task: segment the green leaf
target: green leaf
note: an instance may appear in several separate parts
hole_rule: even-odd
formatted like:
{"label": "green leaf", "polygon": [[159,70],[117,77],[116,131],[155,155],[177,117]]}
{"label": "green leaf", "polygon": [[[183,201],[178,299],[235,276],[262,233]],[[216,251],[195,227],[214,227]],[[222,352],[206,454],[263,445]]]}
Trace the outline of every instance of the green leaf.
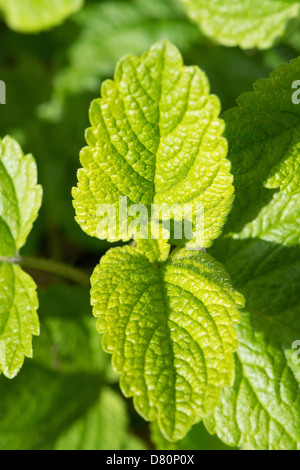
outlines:
{"label": "green leaf", "polygon": [[293,342],[300,338],[300,250],[299,246],[300,232],[300,195],[291,196],[280,193],[275,193],[270,203],[261,210],[256,219],[246,225],[240,233],[217,242],[214,254],[225,263],[235,286],[242,292],[246,299],[246,308],[241,314],[241,323],[237,326],[239,345],[236,357],[236,369],[234,386],[222,390],[220,402],[214,413],[205,423],[211,432],[215,432],[227,445],[239,445],[247,443],[257,449],[300,449],[300,395],[299,391],[300,377],[299,365],[293,362]]}
{"label": "green leaf", "polygon": [[24,155],[18,143],[13,139],[9,137],[5,137],[2,141],[0,138],[0,237],[1,241],[0,246],[0,257],[11,257],[15,256],[21,247],[25,244],[27,237],[31,230],[40,208],[42,197],[42,189],[37,183],[37,170],[35,161],[32,155]]}
{"label": "green leaf", "polygon": [[292,102],[292,96],[295,91],[292,87],[293,82],[299,78],[300,72],[300,57],[288,63],[280,66],[270,74],[270,78],[257,81],[254,85],[254,92],[242,94],[238,99],[238,107],[231,109],[223,114],[226,125],[226,135],[229,145],[229,158],[232,163],[232,171],[235,177],[235,183],[237,187],[252,185],[258,186],[263,185],[268,188],[278,188],[290,194],[300,193],[300,107]]}
{"label": "green leaf", "polygon": [[[97,211],[101,204],[112,204],[118,217],[121,211],[119,197],[127,197],[128,209],[135,204],[144,204],[150,213],[151,204],[178,204],[181,210],[186,203],[195,209],[204,208],[204,228],[201,246],[209,246],[220,233],[233,201],[233,189],[229,163],[226,158],[227,146],[222,134],[224,125],[218,118],[220,107],[218,98],[209,94],[208,79],[198,67],[184,67],[179,51],[168,40],[157,43],[140,58],[129,55],[120,61],[116,69],[114,81],[106,81],[102,87],[102,98],[93,101],[90,112],[91,128],[87,130],[86,137],[88,144],[81,152],[82,169],[78,172],[78,186],[73,192],[77,221],[87,234],[112,241],[130,239],[133,233],[122,226],[114,233],[107,233],[98,227],[103,218]],[[128,224],[133,220],[133,216],[127,216]]]}
{"label": "green leaf", "polygon": [[171,247],[167,240],[159,239],[137,239],[137,249],[140,253],[145,254],[151,263],[156,262],[154,261],[163,262],[167,260]]}
{"label": "green leaf", "polygon": [[220,43],[226,46],[234,46],[238,45],[243,48],[248,49],[255,47],[265,49],[271,47],[276,40],[284,35],[292,19],[295,24],[300,12],[300,3],[296,0],[251,0],[251,2],[247,0],[181,0],[186,7],[188,14],[199,26],[202,31],[208,36]]}
{"label": "green leaf", "polygon": [[[132,437],[128,431],[129,421],[124,400],[107,385],[106,378],[111,375],[108,364],[108,357],[99,347],[99,337],[94,326],[95,320],[87,314],[89,293],[84,289],[72,286],[57,285],[40,294],[41,335],[35,341],[35,354],[33,360],[25,364],[21,374],[13,381],[8,381],[4,377],[0,378],[0,391],[1,395],[0,410],[0,447],[4,450],[37,450],[41,449],[86,450],[121,450],[126,448]],[[137,439],[134,444],[140,449],[143,445]]]}
{"label": "green leaf", "polygon": [[6,21],[10,28],[16,31],[24,33],[37,33],[43,30],[49,29],[63,22],[67,17],[81,8],[83,4],[83,0],[57,0],[50,2],[47,0],[0,0],[0,10],[2,10]]}
{"label": "green leaf", "polygon": [[42,190],[37,184],[37,171],[35,161],[31,155],[24,156],[22,151],[17,142],[8,137],[0,141],[0,273],[0,369],[7,377],[11,378],[15,376],[23,364],[25,356],[32,357],[32,335],[39,335],[39,324],[37,314],[38,302],[35,283],[21,268],[13,264],[20,249],[25,243],[41,204]]}
{"label": "green leaf", "polygon": [[272,190],[262,187],[248,186],[244,188],[237,188],[235,191],[235,198],[233,208],[228,217],[228,220],[224,228],[223,236],[229,233],[239,233],[245,226],[247,224],[255,219],[263,208],[268,205],[277,190]]}
{"label": "green leaf", "polygon": [[12,378],[18,373],[23,364],[25,356],[32,357],[32,335],[39,335],[39,322],[37,314],[38,302],[36,291],[36,286],[31,277],[22,270],[19,266],[8,263],[0,263],[0,369],[7,377]]}
{"label": "green leaf", "polygon": [[136,409],[147,421],[157,419],[162,432],[167,439],[175,441],[183,437],[194,422],[211,412],[218,402],[220,387],[232,383],[233,353],[237,346],[234,324],[239,321],[237,305],[243,305],[243,297],[233,290],[222,265],[205,253],[178,249],[173,251],[167,262],[157,268],[132,247],[112,249],[102,258],[92,277],[91,299],[99,332],[104,332],[103,348],[113,355],[113,365],[116,371],[121,372],[121,389],[126,396],[133,396]]}

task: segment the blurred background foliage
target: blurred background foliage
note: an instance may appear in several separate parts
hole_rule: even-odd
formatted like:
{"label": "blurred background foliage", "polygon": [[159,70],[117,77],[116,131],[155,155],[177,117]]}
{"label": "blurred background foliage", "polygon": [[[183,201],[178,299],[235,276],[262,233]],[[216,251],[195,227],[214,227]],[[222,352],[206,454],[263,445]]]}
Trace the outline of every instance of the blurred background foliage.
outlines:
{"label": "blurred background foliage", "polygon": [[[0,20],[0,79],[6,83],[7,89],[6,105],[0,107],[0,136],[10,135],[18,140],[26,152],[34,153],[39,169],[39,180],[44,188],[44,199],[41,213],[24,252],[33,256],[53,259],[72,265],[90,274],[109,244],[87,237],[74,221],[71,192],[76,180],[76,171],[79,166],[79,151],[85,144],[83,130],[89,126],[88,110],[91,99],[98,97],[102,80],[112,77],[116,62],[126,53],[140,54],[154,42],[162,38],[167,38],[174,42],[182,52],[186,64],[198,64],[207,74],[211,84],[211,90],[221,98],[223,111],[235,105],[235,99],[243,92],[251,90],[254,81],[267,76],[277,66],[300,54],[300,35],[297,31],[270,49],[264,51],[222,47],[205,38],[185,14],[179,0],[86,0],[82,10],[79,4],[64,11],[57,22],[37,17],[35,24],[53,26],[63,20],[71,11],[79,10],[62,24],[48,31],[37,34],[21,34],[13,21],[3,14]],[[41,330],[41,336],[34,339],[34,360],[28,360],[16,379],[11,381],[0,376],[0,449],[142,449],[147,448],[170,449],[222,449],[227,448],[217,438],[208,434],[201,423],[195,426],[184,440],[175,445],[165,441],[155,426],[150,427],[134,411],[131,401],[123,398],[110,364],[110,358],[101,350],[101,339],[95,328],[95,321],[91,314],[88,289],[65,283],[53,275],[31,271],[39,287]],[[26,23],[26,9],[18,20],[21,26]],[[0,0],[0,8],[7,1]]]}

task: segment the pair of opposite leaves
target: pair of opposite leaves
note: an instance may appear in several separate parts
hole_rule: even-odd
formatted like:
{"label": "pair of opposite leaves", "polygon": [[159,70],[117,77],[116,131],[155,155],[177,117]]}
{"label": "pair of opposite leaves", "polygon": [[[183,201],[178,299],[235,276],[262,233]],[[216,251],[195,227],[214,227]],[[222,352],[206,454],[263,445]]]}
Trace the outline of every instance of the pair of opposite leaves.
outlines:
{"label": "pair of opposite leaves", "polygon": [[[243,305],[243,297],[232,288],[223,267],[210,256],[199,251],[175,250],[168,259],[167,243],[149,241],[136,249],[128,247],[110,250],[102,259],[92,278],[92,302],[100,331],[105,333],[103,343],[105,349],[114,354],[113,360],[117,371],[122,372],[121,385],[125,395],[134,396],[136,408],[147,420],[157,418],[161,429],[168,439],[180,439],[194,422],[211,413],[218,403],[220,388],[231,384],[234,370],[233,353],[237,346],[234,324],[238,322],[237,307]],[[205,210],[205,235],[204,246],[208,247],[220,232],[233,201],[233,189],[229,163],[226,157],[226,142],[222,136],[223,122],[218,119],[219,103],[216,97],[209,95],[207,77],[196,67],[184,67],[179,53],[175,47],[165,41],[156,44],[140,58],[128,56],[118,64],[114,82],[108,81],[103,85],[102,99],[94,101],[91,107],[92,128],[87,131],[88,147],[82,150],[81,159],[84,168],[78,172],[79,183],[74,195],[77,220],[87,233],[94,235],[98,224],[97,207],[103,203],[112,203],[118,209],[119,196],[127,196],[131,204],[143,202],[148,208],[153,202],[179,203],[200,202]],[[12,139],[4,139],[1,146],[2,243],[1,258],[14,257],[26,239],[40,204],[40,189],[36,184],[36,169],[31,157],[25,157]],[[0,362],[5,375],[13,376],[21,366],[24,355],[31,355],[31,335],[38,332],[36,313],[37,300],[32,280],[15,265],[3,262],[2,288],[1,297],[5,302],[1,308],[1,347]],[[242,160],[236,183],[248,183],[244,173],[249,174],[249,181],[264,179],[266,185],[281,186],[288,191],[296,191],[297,177],[292,171],[297,161],[295,138],[297,131],[291,125],[283,131],[284,142],[274,161],[269,135],[252,133],[247,136],[251,142],[232,134],[237,142],[232,162],[247,153],[258,164],[247,168]],[[249,118],[248,129],[256,129],[256,107],[251,121],[251,103],[265,101],[260,97],[271,92],[273,99],[266,125],[271,129],[272,113],[289,105],[287,100],[276,103],[273,92],[277,85],[286,89],[286,71],[292,76],[299,70],[299,60],[274,72],[270,80],[259,82],[254,93],[246,95],[240,107],[230,113],[240,114],[238,119]],[[264,173],[261,170],[261,146],[265,149]],[[149,261],[163,261],[158,269]],[[274,128],[273,140],[278,139],[278,128]],[[12,272],[9,282],[5,270]],[[249,152],[249,142],[253,148],[253,154]]]}
{"label": "pair of opposite leaves", "polygon": [[[243,298],[228,285],[228,277],[221,266],[207,254],[176,249],[166,261],[168,252],[160,241],[137,241],[137,248],[114,249],[104,256],[92,279],[92,301],[100,332],[104,333],[103,346],[112,355],[115,368],[122,373],[121,386],[126,396],[134,396],[135,407],[147,419],[158,417],[159,427],[169,439],[175,440],[183,436],[191,424],[212,412],[218,401],[220,387],[230,384],[233,370],[232,353],[236,346],[236,337],[233,323],[238,321],[237,307],[243,304]],[[149,208],[151,204],[201,204],[204,208],[204,247],[209,247],[214,239],[218,237],[233,201],[233,188],[225,141],[222,136],[223,122],[218,119],[219,101],[210,95],[206,76],[196,67],[183,67],[182,60],[176,48],[166,41],[156,44],[140,58],[128,56],[118,64],[114,81],[106,81],[102,88],[102,98],[93,102],[90,111],[91,127],[86,134],[88,146],[81,151],[82,168],[78,173],[79,184],[74,194],[77,221],[88,234],[95,236],[100,218],[97,214],[98,204],[109,203],[119,212],[119,196],[128,196],[129,206],[141,202]],[[270,80],[257,82],[254,93],[244,95],[238,108],[225,113],[237,186],[256,184],[285,190],[290,193],[299,192],[299,157],[297,153],[297,132],[289,82],[299,71],[299,60],[277,70]],[[165,262],[157,269],[143,256],[152,261]],[[280,127],[276,123],[278,113],[282,115]],[[117,239],[126,239],[126,233],[119,233]]]}

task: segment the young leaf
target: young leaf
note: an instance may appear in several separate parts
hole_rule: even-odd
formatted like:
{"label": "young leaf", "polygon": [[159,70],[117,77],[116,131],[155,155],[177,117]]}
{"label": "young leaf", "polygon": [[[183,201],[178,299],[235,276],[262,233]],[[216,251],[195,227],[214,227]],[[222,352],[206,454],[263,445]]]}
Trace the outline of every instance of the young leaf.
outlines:
{"label": "young leaf", "polygon": [[266,188],[279,188],[283,191],[292,194],[300,192],[300,106],[293,103],[292,97],[295,92],[291,85],[300,77],[300,57],[287,64],[281,65],[271,74],[269,79],[258,80],[254,85],[254,92],[242,94],[238,99],[238,107],[231,109],[223,114],[226,125],[226,135],[229,145],[229,158],[232,163],[232,171],[235,177],[235,183],[237,187],[252,185],[259,186],[263,183]]}
{"label": "young leaf", "polygon": [[[300,238],[300,195],[296,195],[292,197],[286,194],[278,192],[271,193],[271,198],[268,203],[268,204],[261,208],[259,212],[253,221],[246,224],[240,232],[235,236],[241,239],[253,239],[257,238],[283,245],[295,245],[299,244]],[[239,217],[238,212],[235,217]]]}
{"label": "young leaf", "polygon": [[243,305],[243,297],[232,289],[224,268],[210,256],[200,251],[175,250],[166,262],[157,268],[132,247],[112,249],[102,258],[92,277],[91,299],[99,331],[104,333],[103,346],[106,351],[113,354],[113,366],[121,374],[121,388],[126,396],[133,396],[136,409],[147,420],[157,419],[161,430],[167,439],[174,441],[183,437],[195,421],[211,412],[218,402],[220,387],[231,383],[233,367],[233,352],[237,346],[234,324],[239,320],[237,306]]}
{"label": "young leaf", "polygon": [[300,195],[291,196],[276,192],[270,204],[262,209],[256,219],[245,227],[243,231],[234,238],[225,238],[217,243],[215,254],[224,261],[236,287],[243,293],[246,299],[246,308],[241,314],[241,323],[237,326],[239,345],[236,357],[236,369],[234,386],[222,390],[220,402],[213,415],[205,421],[209,430],[216,433],[227,445],[239,445],[247,443],[257,449],[300,449],[300,395],[299,391],[300,377],[299,365],[293,361],[293,342],[300,339],[300,252],[299,248],[300,230]]}
{"label": "young leaf", "polygon": [[24,33],[37,33],[43,30],[49,29],[63,22],[67,17],[81,8],[83,4],[83,0],[58,0],[50,2],[47,0],[0,0],[0,10],[2,10],[6,21],[10,28],[16,31]]}
{"label": "young leaf", "polygon": [[151,263],[156,262],[154,261],[163,262],[167,260],[171,247],[167,240],[161,239],[137,239],[137,249],[140,253],[145,254]]}
{"label": "young leaf", "polygon": [[35,161],[31,155],[24,156],[22,151],[17,142],[7,137],[0,142],[0,275],[0,370],[9,378],[14,377],[22,366],[25,356],[32,357],[32,335],[39,334],[39,324],[37,314],[38,302],[35,283],[21,268],[12,263],[19,250],[25,243],[41,204],[42,190],[37,183],[37,171]]}
{"label": "young leaf", "polygon": [[[132,235],[123,226],[112,235],[98,229],[103,216],[97,212],[101,204],[113,204],[118,217],[121,211],[118,198],[127,196],[128,209],[135,204],[144,204],[150,213],[151,204],[178,204],[181,209],[185,203],[204,210],[204,234],[202,246],[209,246],[220,233],[233,201],[233,189],[229,163],[226,158],[227,146],[222,134],[224,127],[223,122],[218,119],[220,108],[219,100],[209,93],[208,79],[198,67],[184,67],[179,51],[169,41],[160,41],[140,58],[129,55],[120,61],[116,69],[114,81],[106,81],[102,87],[102,98],[93,101],[90,112],[91,128],[87,130],[86,137],[88,144],[81,152],[82,169],[78,172],[78,187],[73,190],[76,219],[84,231],[93,236],[106,237],[109,241],[128,240]],[[128,224],[133,219],[128,217]]]}
{"label": "young leaf", "polygon": [[208,36],[226,46],[239,46],[246,49],[256,47],[265,49],[272,46],[275,40],[283,36],[287,29],[288,24],[293,18],[295,23],[300,11],[300,4],[298,0],[250,0],[181,0],[186,7],[187,12],[192,19],[196,21],[202,31]]}

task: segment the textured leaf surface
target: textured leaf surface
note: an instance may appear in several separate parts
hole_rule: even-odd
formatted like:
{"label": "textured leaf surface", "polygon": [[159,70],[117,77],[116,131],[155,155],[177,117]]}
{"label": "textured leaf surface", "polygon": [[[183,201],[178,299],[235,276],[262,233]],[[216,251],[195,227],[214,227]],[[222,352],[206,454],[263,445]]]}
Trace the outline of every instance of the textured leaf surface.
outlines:
{"label": "textured leaf surface", "polygon": [[[40,294],[40,302],[41,336],[35,340],[35,352],[33,360],[25,364],[21,374],[13,381],[8,381],[4,377],[0,378],[1,401],[0,406],[0,447],[4,450],[37,450],[41,449],[88,450],[121,450],[126,448],[132,437],[128,431],[128,417],[124,400],[108,386],[106,378],[111,376],[106,354],[99,347],[99,336],[94,327],[95,320],[87,314],[89,295],[85,289],[57,285]],[[138,448],[142,448],[142,444],[137,438],[133,443]]]}
{"label": "textured leaf surface", "polygon": [[[96,229],[103,218],[97,213],[100,204],[113,204],[118,215],[119,211],[119,197],[127,196],[129,208],[135,204],[143,204],[149,209],[152,204],[191,204],[193,208],[204,207],[204,237],[202,246],[208,246],[219,235],[233,200],[233,189],[229,163],[226,158],[227,148],[226,142],[222,136],[223,122],[218,119],[220,108],[218,99],[209,93],[208,79],[198,67],[184,67],[178,50],[169,41],[160,41],[140,58],[128,56],[121,60],[117,67],[114,81],[106,81],[102,87],[102,98],[92,102],[90,113],[91,126],[86,135],[88,146],[83,149],[81,155],[82,168],[78,173],[79,185],[73,192],[77,221],[88,234],[99,237],[107,235]],[[122,227],[116,235],[108,234],[108,241],[121,239],[128,240],[131,236]]]}
{"label": "textured leaf surface", "polygon": [[0,368],[7,377],[11,378],[15,376],[23,364],[25,356],[32,357],[32,335],[39,335],[39,323],[37,314],[38,302],[35,282],[22,269],[15,265],[8,263],[0,263]]}
{"label": "textured leaf surface", "polygon": [[221,386],[230,384],[232,378],[233,358],[232,353],[237,347],[234,323],[238,322],[239,316],[235,305],[244,303],[242,296],[233,290],[223,267],[207,254],[184,250],[174,251],[169,259],[157,269],[146,258],[131,247],[111,249],[101,260],[93,275],[91,296],[99,332],[104,332],[103,345],[106,351],[113,354],[113,365],[117,371],[122,372],[121,387],[126,396],[133,396],[136,409],[147,420],[157,419],[164,436],[171,440],[177,440],[183,437],[196,419],[209,413],[217,404]]}
{"label": "textured leaf surface", "polygon": [[300,195],[291,196],[280,193],[275,193],[271,202],[261,210],[255,220],[250,223],[233,239],[229,237],[219,241],[214,254],[225,262],[234,284],[246,297],[246,308],[241,314],[241,323],[237,326],[239,345],[236,357],[236,376],[234,385],[222,391],[220,403],[212,417],[205,422],[210,431],[215,431],[224,442],[230,445],[249,443],[257,449],[297,449],[300,445],[300,372],[299,365],[293,363],[293,354],[292,343],[300,338],[300,251],[299,247],[300,229]]}
{"label": "textured leaf surface", "polygon": [[159,239],[139,239],[137,242],[137,250],[146,255],[150,262],[153,263],[156,261],[161,262],[165,262],[168,257],[171,247],[167,240]]}
{"label": "textured leaf surface", "polygon": [[83,4],[83,0],[54,0],[50,1],[46,0],[0,0],[0,8],[4,13],[5,18],[9,26],[16,31],[24,33],[36,33],[46,29],[48,29],[59,24],[67,18],[71,14],[75,12],[81,8]]}
{"label": "textured leaf surface", "polygon": [[218,42],[227,46],[234,46],[238,45],[246,49],[256,47],[263,48],[267,48],[271,47],[275,40],[279,38],[284,34],[291,19],[297,18],[300,12],[300,5],[299,1],[293,0],[213,0],[182,0],[190,17],[197,22],[201,30],[207,35]]}
{"label": "textured leaf surface", "polygon": [[22,151],[17,142],[8,137],[0,141],[0,370],[8,377],[14,377],[21,367],[25,356],[32,357],[32,335],[39,334],[39,326],[37,314],[38,302],[36,291],[36,286],[32,279],[17,266],[10,262],[6,262],[8,258],[13,258],[24,244],[39,210],[41,203],[42,192],[41,187],[37,185],[37,171],[35,161],[31,155],[24,156]]}
{"label": "textured leaf surface", "polygon": [[13,257],[25,243],[28,235],[37,216],[41,204],[42,194],[42,189],[37,183],[37,170],[35,161],[31,155],[24,155],[18,143],[13,139],[6,137],[0,143],[0,257]]}
{"label": "textured leaf surface", "polygon": [[232,163],[232,168],[235,178],[235,186],[241,186],[254,185],[259,186],[262,182],[266,188],[278,188],[290,194],[298,193],[300,189],[300,106],[292,103],[292,95],[296,90],[292,88],[292,83],[300,77],[300,57],[287,64],[281,65],[271,74],[269,79],[258,80],[254,85],[254,92],[246,93],[238,98],[238,107],[225,112],[223,116],[226,123],[226,135],[229,145],[229,158]]}

